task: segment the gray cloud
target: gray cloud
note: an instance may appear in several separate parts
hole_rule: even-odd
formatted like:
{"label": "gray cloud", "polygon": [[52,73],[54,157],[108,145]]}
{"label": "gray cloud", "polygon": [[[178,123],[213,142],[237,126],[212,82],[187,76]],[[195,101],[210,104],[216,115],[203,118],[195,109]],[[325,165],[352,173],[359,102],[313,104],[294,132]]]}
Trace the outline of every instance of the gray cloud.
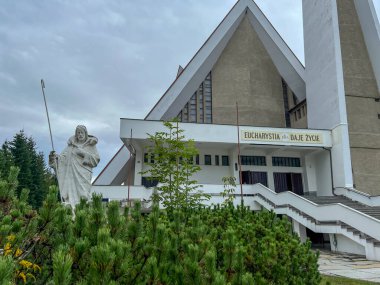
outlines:
{"label": "gray cloud", "polygon": [[[11,1],[3,0],[0,9],[0,143],[11,137],[21,129],[34,137],[40,150],[47,155],[51,148],[45,111],[40,86],[40,78],[45,80],[46,92],[56,149],[61,152],[77,124],[87,124],[89,132],[99,137],[99,149],[102,161],[95,172],[99,173],[121,145],[119,137],[119,121],[120,117],[135,118],[143,118],[175,78],[178,65],[185,66],[234,4],[236,0],[179,1],[167,0],[159,1],[143,0],[139,1],[103,0],[82,1],[52,0],[31,1],[27,0]],[[303,61],[301,0],[281,0],[271,1],[257,0],[259,5],[299,58]]]}

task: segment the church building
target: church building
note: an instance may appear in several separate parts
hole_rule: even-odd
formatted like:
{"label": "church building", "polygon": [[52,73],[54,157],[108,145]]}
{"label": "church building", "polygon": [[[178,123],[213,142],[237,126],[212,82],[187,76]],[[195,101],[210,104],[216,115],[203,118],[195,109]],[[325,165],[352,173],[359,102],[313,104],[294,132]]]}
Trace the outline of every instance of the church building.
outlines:
{"label": "church building", "polygon": [[267,209],[288,216],[303,242],[307,237],[329,245],[332,251],[348,252],[365,255],[369,259],[380,260],[380,26],[372,0],[303,0],[303,15],[305,67],[296,57],[253,0],[239,0],[194,56],[185,68],[180,67],[176,79],[144,119],[139,120],[124,118],[120,119],[120,135],[123,145],[93,183],[92,190],[110,199],[148,199],[152,193],[151,180],[142,174],[154,160],[146,151],[149,142],[148,134],[166,130],[161,122],[177,117],[187,139],[193,139],[200,154],[193,161],[202,168],[193,178],[199,182],[203,191],[212,195],[210,203],[222,202],[223,177],[230,176],[237,178],[236,203],[240,201],[242,191],[245,203],[253,210]]}

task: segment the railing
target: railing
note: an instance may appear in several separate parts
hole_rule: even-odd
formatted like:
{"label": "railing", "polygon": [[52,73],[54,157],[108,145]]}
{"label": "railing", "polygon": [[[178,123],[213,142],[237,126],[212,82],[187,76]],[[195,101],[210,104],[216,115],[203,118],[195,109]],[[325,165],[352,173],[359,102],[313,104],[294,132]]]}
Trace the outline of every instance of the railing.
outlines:
{"label": "railing", "polygon": [[342,195],[350,199],[372,207],[376,206],[380,206],[380,195],[372,196],[366,193],[357,190],[353,188],[349,188],[348,187],[344,188],[338,188],[334,189],[334,193],[337,195]]}
{"label": "railing", "polygon": [[[243,185],[243,196],[245,205],[250,206],[254,209],[257,208],[254,204],[264,199],[273,207],[285,207],[297,210],[312,218],[315,222],[322,223],[330,223],[332,219],[348,225],[380,241],[380,220],[374,218],[340,203],[325,205],[319,205],[300,196],[289,191],[277,193],[259,183],[254,185]],[[128,195],[128,186],[92,186],[92,191],[103,194],[103,197],[113,200],[120,200],[127,199]],[[206,193],[211,195],[211,199],[206,204],[213,204],[221,203],[225,200],[220,194],[223,190],[223,185],[219,185],[205,184],[198,188]],[[149,200],[153,192],[152,188],[146,188],[143,186],[129,186],[129,195],[130,199]],[[240,204],[241,198],[239,186],[236,187],[234,204]]]}
{"label": "railing", "polygon": [[[100,194],[102,194],[103,198],[107,198],[110,200],[127,200],[128,196],[128,186],[97,186],[93,185],[90,191]],[[208,205],[221,203],[225,200],[220,193],[223,192],[224,188],[222,184],[198,184],[199,188],[198,189],[211,196],[210,200],[206,202]],[[143,186],[129,186],[129,196],[130,200],[137,200],[139,199],[143,201],[146,200],[146,201],[150,200],[153,193],[153,188],[147,188]],[[256,209],[253,204],[253,185],[243,185],[243,196],[245,204],[252,207],[252,209]],[[236,205],[240,204],[241,200],[240,189],[238,184],[234,195],[235,197],[234,204]]]}
{"label": "railing", "polygon": [[[260,184],[255,184],[253,187],[253,192],[261,195],[271,202],[273,207],[285,205],[296,209],[317,221],[324,223],[325,222],[331,222],[332,218],[335,220],[348,225],[366,234],[375,239],[380,240],[380,220],[374,218],[340,203],[324,205],[319,205],[293,193],[288,191],[280,193],[277,193]],[[258,197],[256,199],[259,203],[262,198]]]}
{"label": "railing", "polygon": [[[95,193],[102,194],[103,198],[108,198],[111,200],[120,200],[127,199],[128,197],[128,186],[94,186],[94,185],[91,187],[91,191]],[[129,196],[131,200],[134,199],[142,199],[149,200],[153,192],[152,188],[146,188],[143,186],[130,186],[129,189]]]}

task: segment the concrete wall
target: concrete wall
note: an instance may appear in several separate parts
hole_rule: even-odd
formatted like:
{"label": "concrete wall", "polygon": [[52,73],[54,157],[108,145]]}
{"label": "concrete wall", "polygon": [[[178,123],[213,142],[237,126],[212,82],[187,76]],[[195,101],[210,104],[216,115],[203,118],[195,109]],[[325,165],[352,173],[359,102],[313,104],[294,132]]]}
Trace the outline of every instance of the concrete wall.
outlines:
{"label": "concrete wall", "polygon": [[337,4],[335,0],[303,0],[303,13],[306,73],[307,108],[307,123],[309,128],[328,129],[333,131],[334,146],[331,151],[333,165],[334,187],[353,187],[350,147],[348,136],[348,132],[346,108],[343,74],[342,60],[340,43]]}
{"label": "concrete wall", "polygon": [[380,174],[379,170],[380,162],[380,121],[378,117],[380,113],[380,102],[375,101],[379,96],[376,80],[366,46],[357,12],[353,0],[337,0],[339,27],[344,77],[344,84],[346,96],[347,112],[353,172],[355,188],[369,194],[376,195],[380,195]]}
{"label": "concrete wall", "polygon": [[[328,155],[324,157],[324,152],[329,153],[321,149],[316,156],[322,156],[306,162],[303,151],[291,150],[285,150],[278,148],[261,149],[257,147],[252,147],[244,148],[241,149],[241,155],[258,156],[266,156],[266,166],[248,165],[241,165],[241,171],[253,171],[266,172],[268,180],[268,188],[275,190],[273,172],[296,173],[302,173],[303,186],[304,192],[308,192],[309,188],[322,190],[327,189],[331,191],[331,178]],[[199,165],[202,169],[191,177],[203,185],[212,184],[216,184],[223,185],[222,178],[226,176],[235,176],[237,185],[239,182],[239,170],[234,167],[238,163],[237,159],[238,155],[237,147],[227,149],[215,146],[214,148],[207,148],[197,145],[199,149]],[[299,157],[301,160],[301,167],[288,167],[272,166],[272,156],[287,157]],[[229,155],[229,166],[222,166],[222,155]],[[205,165],[204,159],[204,155],[211,155],[212,165]],[[141,166],[142,171],[147,171],[150,167],[142,161]],[[309,171],[313,171],[314,179],[309,181],[306,179],[310,175]],[[141,185],[141,176],[137,176],[135,185]],[[215,155],[219,155],[219,165],[215,165]],[[327,161],[322,162],[320,161],[327,158]],[[318,174],[314,173],[318,170]],[[237,191],[241,188],[237,187]]]}
{"label": "concrete wall", "polygon": [[330,240],[331,250],[333,251],[351,253],[362,255],[366,255],[365,249],[363,246],[340,234],[335,234],[334,238],[334,234],[330,234]]}
{"label": "concrete wall", "polygon": [[212,70],[212,101],[213,123],[230,124],[236,124],[236,100],[239,105],[239,123],[245,125],[279,127],[285,127],[284,106],[282,92],[282,87],[281,78],[269,55],[246,17],[245,17],[235,32]]}
{"label": "concrete wall", "polygon": [[380,43],[380,25],[378,16],[373,2],[378,0],[354,0],[355,5],[356,9],[360,22],[366,45],[369,56],[371,60],[371,64],[374,71],[374,74],[377,80],[377,85],[380,93],[380,55],[379,51]]}
{"label": "concrete wall", "polygon": [[329,151],[325,150],[327,151],[322,151],[315,155],[315,163],[317,179],[318,183],[317,185],[318,191],[317,195],[320,196],[330,196],[333,194],[332,191],[332,179],[331,170],[330,155]]}
{"label": "concrete wall", "polygon": [[[206,148],[199,148],[199,165],[201,170],[193,175],[192,178],[197,181],[201,184],[218,184],[223,185],[222,178],[226,176],[233,176],[233,172],[231,167],[232,163],[232,158],[228,149],[224,149],[212,148],[214,149]],[[230,164],[229,166],[222,166],[222,156],[229,156],[229,160]],[[212,165],[205,165],[204,155],[211,155],[211,159]],[[147,171],[150,167],[142,161],[142,171]],[[219,165],[215,165],[215,155],[219,155]],[[136,185],[141,185],[141,177],[140,181],[136,181]]]}
{"label": "concrete wall", "polygon": [[331,169],[330,158],[330,154],[328,150],[320,150],[305,155],[305,162],[304,166],[306,175],[305,176],[308,190],[311,192],[315,192],[319,196],[333,196],[332,189]]}

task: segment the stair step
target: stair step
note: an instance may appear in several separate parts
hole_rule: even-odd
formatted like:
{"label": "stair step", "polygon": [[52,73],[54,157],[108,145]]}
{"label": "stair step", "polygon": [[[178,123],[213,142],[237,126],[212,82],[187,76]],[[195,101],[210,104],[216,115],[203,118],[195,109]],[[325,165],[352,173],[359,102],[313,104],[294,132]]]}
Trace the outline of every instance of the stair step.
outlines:
{"label": "stair step", "polygon": [[363,213],[372,217],[380,220],[380,207],[376,206],[377,207],[373,207],[362,204],[359,202],[351,200],[350,199],[343,196],[310,196],[305,195],[304,197],[309,200],[315,203],[320,205],[327,204],[331,204],[340,203],[358,211]]}

